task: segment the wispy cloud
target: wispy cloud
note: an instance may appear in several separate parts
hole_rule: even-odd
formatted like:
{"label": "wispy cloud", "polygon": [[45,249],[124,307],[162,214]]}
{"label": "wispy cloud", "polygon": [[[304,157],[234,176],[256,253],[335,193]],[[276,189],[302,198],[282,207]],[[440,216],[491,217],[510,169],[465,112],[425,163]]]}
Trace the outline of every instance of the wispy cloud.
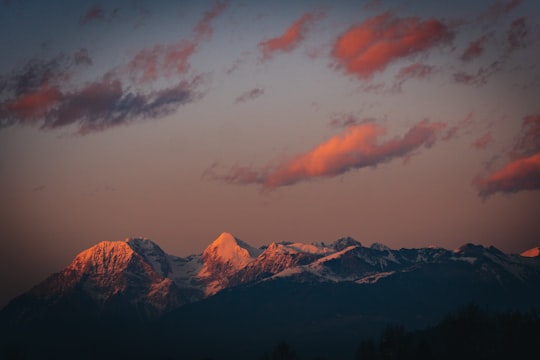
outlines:
{"label": "wispy cloud", "polygon": [[508,30],[507,35],[509,50],[511,52],[517,49],[526,47],[526,39],[528,34],[528,30],[525,17],[521,17],[514,20],[510,25]]}
{"label": "wispy cloud", "polygon": [[133,79],[138,82],[151,82],[156,80],[161,76],[168,76],[172,74],[184,74],[189,70],[190,66],[189,60],[196,51],[201,41],[208,40],[213,33],[212,21],[224,12],[228,5],[227,1],[217,1],[212,8],[205,12],[202,18],[193,28],[193,39],[184,39],[168,44],[159,44],[139,50],[132,58],[129,62],[127,68]]}
{"label": "wispy cloud", "polygon": [[87,9],[87,10],[81,17],[79,21],[80,24],[83,25],[93,21],[99,20],[103,20],[105,17],[105,11],[103,7],[96,5],[94,5]]}
{"label": "wispy cloud", "polygon": [[490,132],[488,132],[483,135],[475,140],[471,145],[473,148],[478,149],[485,149],[488,144],[492,141],[492,136]]}
{"label": "wispy cloud", "polygon": [[494,21],[501,17],[505,16],[520,5],[522,1],[520,0],[500,1],[498,0],[490,6],[488,10],[481,14],[477,19],[481,21],[487,20],[485,21]]}
{"label": "wispy cloud", "polygon": [[310,25],[316,20],[322,17],[322,13],[315,12],[311,12],[305,14],[294,22],[282,35],[260,42],[259,45],[262,55],[262,60],[268,60],[277,52],[289,52],[296,48],[303,39],[305,33]]}
{"label": "wispy cloud", "polygon": [[[168,85],[146,90],[139,85],[143,82],[156,80],[159,75],[185,75],[189,67],[189,59],[199,45],[194,40],[208,39],[212,33],[211,21],[221,14],[227,6],[227,2],[217,2],[193,28],[194,41],[183,40],[169,45],[157,45],[140,50],[125,67],[119,67],[111,70],[104,75],[83,85],[69,84],[72,71],[76,66],[92,64],[92,59],[86,48],[81,48],[71,56],[60,55],[48,60],[33,59],[20,69],[0,78],[0,90],[2,94],[0,101],[0,127],[19,125],[38,126],[43,129],[55,129],[73,126],[77,128],[76,133],[83,134],[103,130],[144,119],[158,118],[174,111],[180,106],[200,98],[201,93],[198,89],[202,81],[202,76],[181,76],[177,82],[171,77],[167,78]],[[84,22],[105,17],[105,10],[98,6],[89,8],[82,20]],[[121,77],[126,68],[134,84]]]}
{"label": "wispy cloud", "polygon": [[338,68],[342,68],[345,72],[356,75],[362,78],[371,78],[375,72],[384,70],[388,64],[400,58],[424,51],[451,38],[451,32],[445,24],[436,19],[421,20],[415,17],[403,18],[397,18],[392,13],[388,12],[381,15],[368,19],[361,23],[352,27],[340,36],[334,44],[333,55],[337,59]]}
{"label": "wispy cloud", "polygon": [[213,27],[211,26],[211,22],[225,11],[229,4],[229,1],[217,1],[211,9],[206,11],[203,16],[201,20],[196,24],[193,30],[196,36],[196,40],[199,41],[203,39],[211,37],[213,33]]}
{"label": "wispy cloud", "polygon": [[76,65],[92,65],[93,61],[89,54],[88,50],[85,48],[81,48],[73,54],[73,58]]}
{"label": "wispy cloud", "polygon": [[119,14],[120,10],[119,8],[114,8],[110,11],[108,15],[106,9],[99,5],[93,5],[87,9],[85,13],[79,18],[79,25],[85,25],[92,22],[101,21],[109,21],[116,17]]}
{"label": "wispy cloud", "polygon": [[263,88],[259,87],[255,88],[245,92],[239,96],[235,99],[235,103],[241,103],[249,100],[253,100],[263,95],[265,91]]}
{"label": "wispy cloud", "polygon": [[381,137],[386,133],[386,128],[373,122],[367,122],[347,127],[341,134],[336,135],[309,151],[273,165],[268,165],[260,170],[249,167],[234,166],[227,175],[216,174],[215,168],[209,169],[205,175],[215,179],[219,179],[229,183],[240,184],[259,184],[268,189],[273,189],[319,178],[334,177],[352,170],[367,167],[373,167],[400,157],[409,156],[422,147],[431,147],[436,141],[439,132],[445,127],[445,123],[435,123],[425,120],[418,123],[408,130],[403,136],[381,141]]}
{"label": "wispy cloud", "polygon": [[467,62],[475,59],[479,57],[484,51],[484,44],[487,40],[489,36],[485,35],[475,40],[470,43],[464,51],[461,57],[462,60]]}
{"label": "wispy cloud", "polygon": [[199,77],[189,81],[181,81],[176,85],[172,87],[145,93],[132,91],[124,87],[119,79],[107,74],[101,79],[74,90],[64,91],[57,87],[49,87],[46,83],[36,90],[26,92],[12,99],[0,104],[0,113],[3,119],[2,126],[21,125],[39,125],[44,129],[55,129],[73,125],[77,125],[79,134],[86,134],[90,132],[104,130],[119,125],[131,123],[139,119],[157,118],[165,115],[175,110],[181,105],[194,101],[199,95],[196,89],[200,81]]}
{"label": "wispy cloud", "polygon": [[479,190],[479,196],[486,198],[496,193],[514,193],[526,190],[540,190],[540,153],[531,156],[514,160],[508,163],[499,170],[491,173],[487,176],[476,179],[475,182]]}
{"label": "wispy cloud", "polygon": [[474,182],[479,191],[479,196],[486,198],[496,193],[514,193],[526,190],[540,190],[540,114],[529,116],[524,118],[521,132],[508,156],[510,160],[498,170],[491,172],[484,176],[477,177]]}
{"label": "wispy cloud", "polygon": [[186,73],[189,69],[189,59],[195,52],[197,44],[190,41],[185,40],[176,43],[165,45],[158,44],[148,48],[144,48],[138,51],[133,57],[128,64],[128,70],[135,80],[139,82],[151,82],[157,80],[158,77],[164,74],[172,74],[170,73],[181,74]]}

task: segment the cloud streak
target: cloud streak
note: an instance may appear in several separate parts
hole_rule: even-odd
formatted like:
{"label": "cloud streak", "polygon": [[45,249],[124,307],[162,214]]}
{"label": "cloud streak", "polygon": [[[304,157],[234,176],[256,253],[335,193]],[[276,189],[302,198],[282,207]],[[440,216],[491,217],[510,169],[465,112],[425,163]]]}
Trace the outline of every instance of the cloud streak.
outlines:
{"label": "cloud streak", "polygon": [[361,23],[352,27],[336,39],[332,53],[337,61],[338,67],[349,73],[365,79],[371,78],[375,72],[384,70],[388,64],[400,58],[424,51],[451,38],[451,33],[447,26],[437,19],[430,19],[422,21],[416,17],[398,18],[389,12],[368,19]]}
{"label": "cloud streak", "polygon": [[514,193],[526,190],[540,190],[540,153],[531,156],[515,160],[508,163],[501,169],[492,173],[485,177],[476,180],[476,184],[479,189],[479,196],[486,198],[496,193]]}
{"label": "cloud streak", "polygon": [[245,92],[239,96],[235,99],[235,103],[240,103],[255,99],[263,95],[265,91],[263,88],[258,87],[251,90]]}
{"label": "cloud streak", "polygon": [[268,189],[273,189],[319,178],[334,177],[356,169],[368,167],[373,167],[400,157],[410,156],[415,151],[423,147],[429,148],[435,143],[439,132],[445,127],[445,123],[435,123],[425,120],[418,123],[408,130],[403,136],[381,141],[381,137],[386,134],[386,128],[371,122],[363,123],[347,127],[342,133],[332,137],[306,153],[298,155],[275,165],[269,165],[259,170],[248,167],[235,166],[227,175],[217,175],[212,168],[205,174],[229,183],[240,184],[259,184]]}
{"label": "cloud streak", "polygon": [[509,154],[510,160],[500,169],[492,172],[482,177],[477,177],[474,182],[479,191],[479,196],[486,198],[497,193],[514,193],[527,190],[540,190],[540,114],[529,116],[524,118],[521,132]]}
{"label": "cloud streak", "polygon": [[289,52],[295,49],[304,38],[304,34],[313,22],[322,17],[322,13],[315,13],[311,12],[305,14],[294,22],[282,35],[260,42],[258,45],[261,51],[263,61],[269,60],[277,52]]}
{"label": "cloud streak", "polygon": [[492,140],[492,136],[490,132],[487,132],[482,136],[476,139],[471,145],[473,148],[481,150],[481,149],[485,149],[487,146]]}
{"label": "cloud streak", "polygon": [[78,127],[77,133],[84,135],[91,132],[100,131],[116,126],[133,122],[139,119],[146,119],[164,116],[176,110],[179,106],[195,100],[198,96],[196,88],[200,82],[199,77],[191,81],[182,81],[172,87],[146,93],[130,91],[124,87],[119,79],[106,76],[99,80],[72,91],[64,92],[57,88],[45,86],[33,92],[25,93],[13,100],[0,104],[0,112],[7,121],[3,126],[18,125],[36,125],[41,124],[41,129],[56,129],[74,125]]}
{"label": "cloud streak", "polygon": [[207,40],[213,35],[213,28],[210,23],[223,13],[228,6],[228,2],[224,1],[217,1],[211,9],[206,11],[201,19],[193,28],[193,39],[190,40],[184,39],[168,44],[157,44],[151,47],[141,49],[132,57],[127,66],[128,71],[136,82],[153,82],[163,75],[167,76],[173,74],[185,74],[189,69],[190,65],[189,61],[191,57],[197,49],[201,41]]}
{"label": "cloud streak", "polygon": [[462,55],[461,58],[463,61],[468,62],[473,60],[479,57],[484,51],[484,44],[488,38],[488,36],[483,36],[478,39],[471,42],[465,50]]}

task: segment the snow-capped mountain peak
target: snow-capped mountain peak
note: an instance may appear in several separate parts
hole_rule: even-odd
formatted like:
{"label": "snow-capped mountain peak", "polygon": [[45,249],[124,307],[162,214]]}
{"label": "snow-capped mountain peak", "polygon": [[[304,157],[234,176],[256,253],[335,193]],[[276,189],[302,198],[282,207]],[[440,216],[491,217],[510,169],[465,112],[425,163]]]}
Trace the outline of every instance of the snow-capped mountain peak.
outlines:
{"label": "snow-capped mountain peak", "polygon": [[231,233],[224,232],[206,248],[203,253],[203,259],[213,258],[222,262],[229,262],[230,265],[238,269],[246,265],[259,255],[261,251],[236,238]]}
{"label": "snow-capped mountain peak", "polygon": [[145,238],[129,238],[124,241],[129,245],[129,247],[134,251],[144,258],[152,267],[155,271],[163,277],[167,277],[171,269],[168,259],[168,255],[156,244],[149,239]]}
{"label": "snow-capped mountain peak", "polygon": [[331,244],[332,248],[336,250],[336,251],[340,251],[348,247],[353,246],[358,246],[358,247],[362,246],[360,242],[357,241],[351,237],[344,237],[337,240]]}
{"label": "snow-capped mountain peak", "polygon": [[68,267],[68,268],[77,272],[84,273],[110,274],[111,273],[120,272],[126,269],[135,253],[131,247],[126,242],[116,241],[103,241],[78,254]]}
{"label": "snow-capped mountain peak", "polygon": [[523,257],[540,257],[540,247],[535,247],[525,251],[520,254]]}
{"label": "snow-capped mountain peak", "polygon": [[229,281],[229,277],[253,261],[262,251],[254,248],[230,234],[231,233],[224,232],[205,249],[202,256],[203,266],[197,276],[201,280],[206,283],[205,294],[209,295],[213,294],[227,286]]}

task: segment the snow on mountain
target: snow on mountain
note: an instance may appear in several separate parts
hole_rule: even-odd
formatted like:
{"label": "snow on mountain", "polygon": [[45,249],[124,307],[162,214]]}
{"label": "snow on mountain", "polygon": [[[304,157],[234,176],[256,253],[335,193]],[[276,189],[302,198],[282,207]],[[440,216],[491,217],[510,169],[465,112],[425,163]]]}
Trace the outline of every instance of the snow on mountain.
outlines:
{"label": "snow on mountain", "polygon": [[153,269],[163,277],[167,277],[171,269],[168,258],[168,255],[156,244],[150,240],[145,238],[131,238],[124,241],[136,252],[140,255],[151,265]]}
{"label": "snow on mountain", "polygon": [[520,255],[523,257],[540,257],[540,247],[535,247],[533,248],[532,248],[522,252]]}
{"label": "snow on mountain", "polygon": [[[269,246],[257,249],[227,233],[223,233],[201,253],[183,258],[167,254],[156,244],[146,238],[133,238],[122,241],[104,241],[80,253],[64,270],[51,276],[22,297],[28,299],[18,303],[44,304],[41,310],[56,306],[60,309],[66,306],[64,302],[76,304],[78,300],[91,312],[105,313],[119,309],[142,318],[155,318],[186,303],[202,300],[222,290],[241,285],[248,286],[278,279],[285,281],[307,283],[345,282],[365,286],[440,266],[460,272],[465,270],[482,279],[493,279],[503,287],[512,288],[516,283],[531,284],[540,291],[540,276],[539,248],[535,248],[518,255],[506,254],[493,247],[466,244],[453,251],[437,248],[403,249],[395,250],[380,244],[365,247],[359,242],[349,237],[339,239],[332,243],[305,244],[298,242],[273,242]],[[25,310],[25,314],[38,314],[40,307],[33,304],[33,311]]]}
{"label": "snow on mountain", "polygon": [[[76,305],[77,301],[73,301],[69,304],[91,313],[102,314],[108,313],[120,307],[120,313],[130,317],[151,318],[159,316],[163,313],[179,306],[187,301],[182,292],[171,279],[163,275],[163,269],[157,260],[159,247],[152,242],[126,241],[103,241],[92,247],[78,254],[72,262],[62,271],[52,275],[23,296],[34,303],[34,309],[27,314],[57,311],[55,307],[64,308],[66,299],[79,299],[80,304]],[[152,258],[149,262],[145,257]],[[141,250],[147,251],[152,250],[146,253]]]}
{"label": "snow on mountain", "polygon": [[362,246],[361,243],[350,237],[344,237],[337,240],[330,245],[335,251],[340,251],[348,247],[353,246]]}
{"label": "snow on mountain", "polygon": [[370,247],[371,249],[381,251],[387,251],[392,250],[389,247],[383,244],[379,243],[373,243]]}
{"label": "snow on mountain", "polygon": [[322,246],[300,244],[298,243],[279,243],[273,242],[253,261],[248,264],[231,277],[229,284],[233,286],[245,283],[249,283],[267,278],[283,271],[294,267],[308,264],[319,258],[323,257],[327,253],[333,251]]}
{"label": "snow on mountain", "polygon": [[252,247],[246,243],[236,238],[230,233],[224,232],[205,249],[202,255],[203,266],[196,277],[206,284],[204,291],[206,295],[210,295],[214,294],[227,286],[230,277],[253,261],[262,251]]}

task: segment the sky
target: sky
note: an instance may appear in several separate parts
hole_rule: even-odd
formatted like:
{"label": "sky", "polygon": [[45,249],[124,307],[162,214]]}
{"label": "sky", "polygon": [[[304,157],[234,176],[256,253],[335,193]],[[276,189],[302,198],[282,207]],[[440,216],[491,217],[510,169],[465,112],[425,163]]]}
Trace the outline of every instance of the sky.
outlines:
{"label": "sky", "polygon": [[367,246],[377,241],[393,248],[435,246],[452,249],[471,242],[515,253],[540,245],[540,3],[534,0],[434,1],[329,1],[54,1],[4,0],[0,2],[0,234],[0,306],[69,263],[77,253],[99,242],[143,235],[159,244],[166,252],[180,256],[199,253],[225,230],[255,247],[277,241],[328,242],[349,235]]}

